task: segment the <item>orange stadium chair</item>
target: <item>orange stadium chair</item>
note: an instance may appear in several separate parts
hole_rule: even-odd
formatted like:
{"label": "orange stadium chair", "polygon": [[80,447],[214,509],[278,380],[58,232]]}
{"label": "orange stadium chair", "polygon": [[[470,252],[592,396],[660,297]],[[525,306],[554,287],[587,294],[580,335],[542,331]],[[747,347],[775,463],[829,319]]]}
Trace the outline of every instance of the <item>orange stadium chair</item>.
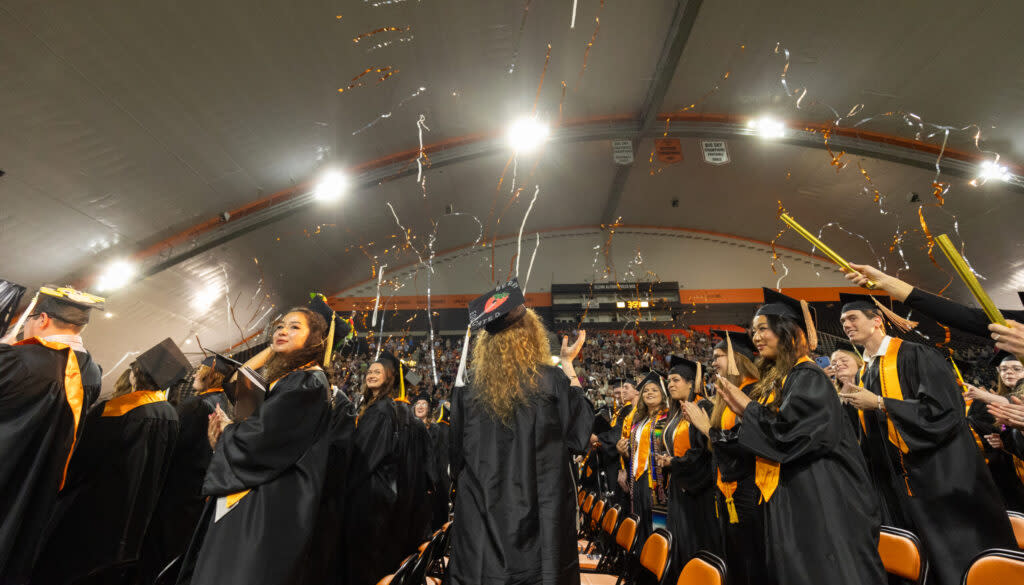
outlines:
{"label": "orange stadium chair", "polygon": [[658,585],[662,585],[667,582],[671,562],[672,536],[666,529],[658,528],[649,536],[642,549],[640,556],[640,565],[642,569],[647,571],[655,578]]}
{"label": "orange stadium chair", "polygon": [[590,516],[589,525],[586,531],[585,536],[588,541],[580,554],[580,563],[581,569],[596,570],[597,564],[601,554],[599,544],[602,533],[601,528],[603,519],[609,509],[604,500],[600,500],[593,507]]}
{"label": "orange stadium chair", "polygon": [[974,560],[964,576],[963,585],[1004,585],[1024,583],[1024,552],[999,549],[990,549],[982,553]]}
{"label": "orange stadium chair", "polygon": [[725,562],[719,557],[707,551],[698,551],[695,556],[685,564],[675,585],[725,585],[727,572]]}
{"label": "orange stadium chair", "polygon": [[1016,540],[1018,548],[1024,549],[1024,515],[1019,512],[1009,511],[1008,513]]}
{"label": "orange stadium chair", "polygon": [[593,507],[596,497],[594,493],[588,493],[580,509],[580,513],[578,523],[578,527],[579,552],[583,552],[583,547],[587,544],[584,540],[589,523],[589,515]]}
{"label": "orange stadium chair", "polygon": [[588,572],[607,572],[610,560],[613,556],[615,543],[614,538],[621,511],[619,505],[607,508],[600,521],[600,530],[596,536],[596,550],[588,554],[581,554],[579,560],[581,571]]}
{"label": "orange stadium chair", "polygon": [[638,548],[638,517],[634,515],[629,515],[620,522],[615,534],[614,547],[602,560],[602,567],[608,569],[603,572],[597,573],[581,573],[581,585],[619,585],[624,582],[629,582]]}
{"label": "orange stadium chair", "polygon": [[925,555],[920,540],[912,533],[906,530],[882,525],[878,547],[879,555],[888,574],[904,579],[913,585],[921,585],[926,578],[928,567]]}

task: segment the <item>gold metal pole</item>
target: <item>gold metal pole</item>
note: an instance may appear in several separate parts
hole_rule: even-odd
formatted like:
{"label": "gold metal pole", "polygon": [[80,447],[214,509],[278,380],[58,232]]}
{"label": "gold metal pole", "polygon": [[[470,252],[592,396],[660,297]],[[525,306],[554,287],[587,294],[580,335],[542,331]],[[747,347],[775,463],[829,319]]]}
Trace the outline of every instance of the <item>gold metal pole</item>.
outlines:
{"label": "gold metal pole", "polygon": [[[780,219],[819,250],[827,257],[836,264],[848,272],[856,272],[847,261],[832,250],[821,241],[802,226],[787,213],[780,213]],[[872,281],[868,280],[866,287],[869,289],[874,289],[878,286]]]}
{"label": "gold metal pole", "polygon": [[941,234],[936,239],[938,246],[950,262],[954,269],[973,295],[984,311],[990,322],[1004,326],[1008,326],[1006,320],[982,287],[974,274],[946,234]]}

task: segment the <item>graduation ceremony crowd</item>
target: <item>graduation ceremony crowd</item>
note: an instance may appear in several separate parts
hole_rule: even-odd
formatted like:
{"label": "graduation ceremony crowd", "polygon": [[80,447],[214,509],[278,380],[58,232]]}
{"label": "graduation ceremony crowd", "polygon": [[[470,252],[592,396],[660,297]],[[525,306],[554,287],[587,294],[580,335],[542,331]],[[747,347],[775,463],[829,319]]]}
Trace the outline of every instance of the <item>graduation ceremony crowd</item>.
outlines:
{"label": "graduation ceremony crowd", "polygon": [[[815,313],[806,302],[770,289],[745,329],[675,336],[569,333],[556,342],[513,279],[470,303],[466,339],[359,348],[350,323],[333,312],[322,295],[279,316],[269,331],[266,347],[241,362],[212,351],[195,369],[171,338],[140,354],[117,377],[112,396],[100,400],[103,373],[83,337],[92,310],[103,310],[104,299],[70,288],[42,287],[15,325],[13,305],[0,326],[0,584],[372,584],[389,582],[461,584],[690,583],[687,569],[697,562],[714,568],[727,583],[752,585],[921,583],[958,585],[977,556],[991,549],[1019,550],[1024,530],[1015,535],[1014,512],[1024,512],[1024,325],[1024,310],[1003,310],[1011,326],[990,325],[985,313],[932,294],[868,266],[855,265],[850,281],[864,287],[870,278],[884,294],[842,295],[837,328],[847,339],[824,350]],[[921,316],[996,343],[966,352],[984,362],[994,384],[984,389],[965,381],[957,362],[892,310],[895,302]],[[915,568],[889,559],[888,537],[920,547],[921,563]],[[432,350],[441,367],[437,385],[422,372]],[[426,554],[432,561],[413,576],[407,570]]]}

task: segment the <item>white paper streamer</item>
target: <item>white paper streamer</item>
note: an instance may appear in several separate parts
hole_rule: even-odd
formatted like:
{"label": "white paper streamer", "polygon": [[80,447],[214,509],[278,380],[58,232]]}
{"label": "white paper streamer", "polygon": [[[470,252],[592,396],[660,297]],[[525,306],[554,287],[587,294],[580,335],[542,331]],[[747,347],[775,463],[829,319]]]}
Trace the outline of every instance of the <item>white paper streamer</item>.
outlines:
{"label": "white paper streamer", "polygon": [[527,274],[522,289],[524,295],[526,294],[530,277],[539,246],[540,242],[540,236],[538,231],[535,235],[536,235],[536,241],[535,245],[528,268]]}
{"label": "white paper streamer", "polygon": [[577,10],[577,6],[578,0],[573,0],[572,16],[571,17],[570,29],[574,29],[575,25]]}
{"label": "white paper streamer", "polygon": [[461,387],[465,386],[465,382],[464,377],[466,368],[468,349],[469,351],[469,343],[471,335],[471,330],[470,326],[467,326],[466,332],[463,345],[455,383],[455,387]]}
{"label": "white paper streamer", "polygon": [[[539,193],[539,184],[535,188],[535,192],[521,223],[518,235],[516,262],[516,276],[518,279],[519,273],[519,263],[521,252],[522,236],[526,222]],[[531,267],[532,265],[532,259],[531,261]]]}
{"label": "white paper streamer", "polygon": [[371,327],[375,327],[377,323],[377,318],[380,301],[380,289],[382,281],[384,270],[387,266],[386,263],[379,268],[378,276],[377,289],[375,301],[373,315],[372,313]]}

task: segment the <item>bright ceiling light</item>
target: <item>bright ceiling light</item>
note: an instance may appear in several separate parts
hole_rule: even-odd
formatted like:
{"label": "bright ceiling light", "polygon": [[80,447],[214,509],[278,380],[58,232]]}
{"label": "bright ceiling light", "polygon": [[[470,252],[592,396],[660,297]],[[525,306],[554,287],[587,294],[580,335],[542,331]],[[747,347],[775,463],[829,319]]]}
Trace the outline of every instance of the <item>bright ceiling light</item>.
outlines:
{"label": "bright ceiling light", "polygon": [[125,260],[118,260],[110,263],[101,274],[97,280],[96,289],[101,292],[112,291],[123,287],[129,283],[136,274],[137,268],[134,264]]}
{"label": "bright ceiling light", "polygon": [[204,312],[210,309],[213,304],[220,296],[220,288],[212,285],[199,291],[192,300],[192,307],[198,311]]}
{"label": "bright ceiling light", "polygon": [[756,134],[764,138],[771,138],[769,139],[781,138],[785,136],[785,126],[783,122],[768,116],[750,120],[747,126]]}
{"label": "bright ceiling light", "polygon": [[335,201],[342,195],[347,188],[349,183],[348,178],[342,172],[335,170],[329,170],[322,174],[314,190],[314,195],[315,199],[323,201]]}
{"label": "bright ceiling light", "polygon": [[996,161],[985,161],[981,163],[978,176],[970,182],[974,186],[985,183],[990,180],[998,180],[1003,182],[1007,182],[1011,179],[1011,174],[1006,166],[999,165]]}
{"label": "bright ceiling light", "polygon": [[550,127],[546,124],[540,121],[534,116],[520,118],[509,126],[506,136],[508,143],[512,149],[519,153],[525,153],[534,150],[546,141],[550,133]]}

